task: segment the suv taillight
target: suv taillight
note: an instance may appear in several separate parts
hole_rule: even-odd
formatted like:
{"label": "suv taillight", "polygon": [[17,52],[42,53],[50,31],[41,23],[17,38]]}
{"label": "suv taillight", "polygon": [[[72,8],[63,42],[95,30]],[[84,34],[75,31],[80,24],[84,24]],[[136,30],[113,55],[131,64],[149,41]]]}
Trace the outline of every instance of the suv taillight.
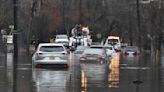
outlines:
{"label": "suv taillight", "polygon": [[41,60],[43,58],[42,55],[44,53],[36,53],[36,60]]}
{"label": "suv taillight", "polygon": [[43,54],[44,53],[36,53],[38,57],[39,56]]}
{"label": "suv taillight", "polygon": [[88,56],[84,55],[81,55],[80,58],[86,58]]}

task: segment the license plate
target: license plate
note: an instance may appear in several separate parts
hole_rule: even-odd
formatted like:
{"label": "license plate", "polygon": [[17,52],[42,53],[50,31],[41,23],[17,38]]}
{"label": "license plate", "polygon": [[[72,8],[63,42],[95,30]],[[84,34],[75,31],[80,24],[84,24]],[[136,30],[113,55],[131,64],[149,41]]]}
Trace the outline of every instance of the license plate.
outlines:
{"label": "license plate", "polygon": [[93,57],[89,57],[86,59],[91,60],[95,60],[95,58]]}
{"label": "license plate", "polygon": [[59,57],[55,57],[55,60],[60,60],[60,58]]}
{"label": "license plate", "polygon": [[55,57],[51,56],[48,58],[51,60],[55,59]]}

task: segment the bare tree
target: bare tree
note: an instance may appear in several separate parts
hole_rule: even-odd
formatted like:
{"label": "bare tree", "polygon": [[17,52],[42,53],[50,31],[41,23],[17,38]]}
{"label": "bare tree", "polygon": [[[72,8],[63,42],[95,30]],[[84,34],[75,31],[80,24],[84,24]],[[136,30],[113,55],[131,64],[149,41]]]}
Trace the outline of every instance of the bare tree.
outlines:
{"label": "bare tree", "polygon": [[10,6],[12,6],[12,2],[9,0],[1,0],[0,3],[0,29],[3,28],[8,28],[8,24],[9,25],[13,24],[12,17],[13,19],[12,14],[12,10]]}

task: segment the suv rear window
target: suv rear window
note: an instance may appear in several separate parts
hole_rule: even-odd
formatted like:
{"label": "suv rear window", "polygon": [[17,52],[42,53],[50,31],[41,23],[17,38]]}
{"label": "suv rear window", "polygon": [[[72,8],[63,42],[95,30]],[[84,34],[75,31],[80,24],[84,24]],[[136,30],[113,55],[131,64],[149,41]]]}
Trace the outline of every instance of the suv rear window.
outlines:
{"label": "suv rear window", "polygon": [[84,54],[88,54],[101,55],[103,54],[103,49],[85,49],[83,53]]}
{"label": "suv rear window", "polygon": [[45,52],[59,52],[64,51],[64,48],[61,46],[41,46],[39,50]]}
{"label": "suv rear window", "polygon": [[56,39],[68,39],[67,35],[58,35],[57,34]]}

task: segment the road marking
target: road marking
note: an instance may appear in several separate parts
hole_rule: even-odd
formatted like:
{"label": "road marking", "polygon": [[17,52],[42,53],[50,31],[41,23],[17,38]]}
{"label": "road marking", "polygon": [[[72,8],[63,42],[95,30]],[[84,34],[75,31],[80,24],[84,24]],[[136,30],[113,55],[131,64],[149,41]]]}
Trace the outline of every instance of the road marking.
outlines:
{"label": "road marking", "polygon": [[129,64],[118,64],[121,66],[127,66]]}
{"label": "road marking", "polygon": [[18,66],[31,66],[33,64],[18,64]]}
{"label": "road marking", "polygon": [[30,68],[17,68],[17,70],[33,70]]}
{"label": "road marking", "polygon": [[4,68],[4,66],[0,66],[0,68]]}
{"label": "road marking", "polygon": [[4,57],[5,55],[0,53],[0,56]]}
{"label": "road marking", "polygon": [[6,82],[0,82],[0,84],[6,84]]}
{"label": "road marking", "polygon": [[151,68],[147,67],[120,67],[120,69],[125,69],[138,70],[149,70]]}

